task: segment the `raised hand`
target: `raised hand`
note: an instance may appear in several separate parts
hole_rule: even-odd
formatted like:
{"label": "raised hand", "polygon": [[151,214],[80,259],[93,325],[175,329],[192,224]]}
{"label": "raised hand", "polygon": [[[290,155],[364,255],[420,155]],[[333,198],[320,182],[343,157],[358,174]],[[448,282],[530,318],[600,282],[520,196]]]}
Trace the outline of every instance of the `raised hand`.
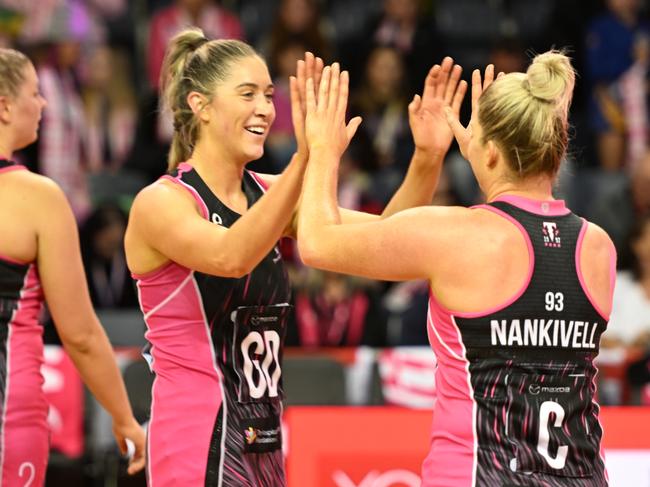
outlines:
{"label": "raised hand", "polygon": [[316,84],[320,83],[323,69],[323,61],[320,57],[316,57],[310,52],[306,52],[304,60],[299,60],[297,63],[296,76],[290,76],[290,87],[291,109],[292,121],[297,144],[297,152],[299,156],[307,160],[308,156],[308,149],[305,134],[305,119],[307,111],[306,104],[306,83],[308,78],[314,79]]}
{"label": "raised hand", "polygon": [[449,107],[458,119],[461,104],[467,89],[467,82],[459,80],[463,69],[458,65],[454,65],[452,58],[446,56],[441,65],[434,65],[426,77],[422,96],[416,95],[408,106],[409,116],[409,121],[416,148],[433,156],[446,154],[453,139],[453,134],[446,119],[445,107]]}
{"label": "raised hand", "polygon": [[316,94],[314,78],[308,78],[306,86],[306,98],[307,114],[305,123],[307,143],[310,151],[316,148],[334,151],[336,156],[340,157],[349,144],[361,122],[361,117],[355,117],[346,125],[345,120],[349,90],[349,76],[347,71],[340,72],[339,63],[335,63],[331,66],[325,67]]}
{"label": "raised hand", "polygon": [[[458,143],[462,156],[467,159],[467,150],[469,142],[471,138],[471,126],[478,118],[478,111],[479,99],[482,94],[494,80],[494,66],[490,63],[486,68],[482,80],[480,70],[477,69],[473,71],[472,76],[471,101],[472,105],[472,113],[470,122],[466,128],[461,124],[458,117],[458,113],[454,113],[451,109],[447,108],[445,111],[448,123]],[[501,77],[504,74],[500,72],[497,78]]]}

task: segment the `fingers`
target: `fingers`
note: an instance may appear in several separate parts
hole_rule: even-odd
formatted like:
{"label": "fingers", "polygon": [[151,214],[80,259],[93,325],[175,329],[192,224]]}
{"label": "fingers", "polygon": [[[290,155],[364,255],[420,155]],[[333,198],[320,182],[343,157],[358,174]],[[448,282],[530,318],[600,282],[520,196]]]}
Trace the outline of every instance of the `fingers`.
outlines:
{"label": "fingers", "polygon": [[298,90],[299,100],[299,104],[304,107],[306,102],[306,79],[307,79],[304,60],[298,60],[296,68],[296,86]]}
{"label": "fingers", "polygon": [[313,77],[314,71],[315,62],[315,58],[313,54],[311,52],[307,51],[305,54],[304,65],[305,71],[305,75],[308,79],[308,77]]}
{"label": "fingers", "polygon": [[484,91],[494,80],[494,66],[493,64],[489,64],[485,69],[483,85],[482,90]]}
{"label": "fingers", "polygon": [[454,95],[450,105],[453,113],[457,118],[461,110],[460,109],[461,105],[467,90],[468,85],[466,81],[462,80],[459,85]]}
{"label": "fingers", "polygon": [[[307,103],[305,99],[301,101],[299,88],[297,78],[291,75],[289,79],[290,85],[291,117],[297,139],[304,129],[304,121],[307,111]],[[306,85],[304,91],[306,97]]]}
{"label": "fingers", "polygon": [[436,80],[440,71],[441,67],[440,65],[436,64],[430,70],[426,78],[425,79],[425,83],[423,91],[422,98],[427,99],[435,95]]}
{"label": "fingers", "polygon": [[316,56],[314,66],[314,70],[313,75],[314,73],[315,86],[319,86],[322,76],[324,68],[324,62],[322,58]]}
{"label": "fingers", "polygon": [[471,100],[472,110],[473,112],[478,106],[478,100],[482,92],[481,74],[479,69],[475,69],[472,74]]}
{"label": "fingers", "polygon": [[314,78],[308,78],[306,84],[306,110],[307,114],[312,113],[316,110],[316,102],[314,84]]}
{"label": "fingers", "polygon": [[339,94],[340,96],[339,89],[341,78],[340,67],[339,63],[336,62],[331,65],[329,89],[328,102],[327,108],[336,110],[338,106]]}
{"label": "fingers", "polygon": [[422,102],[422,98],[418,95],[416,94],[411,102],[408,106],[408,110],[411,115],[413,115],[418,111],[420,107]]}
{"label": "fingers", "polygon": [[348,144],[352,139],[356,132],[362,121],[361,117],[357,116],[357,117],[352,118],[348,123],[346,127],[347,140]]}
{"label": "fingers", "polygon": [[328,66],[324,68],[321,80],[319,86],[318,95],[317,110],[325,110],[328,105],[329,101],[329,88],[331,76],[331,68],[332,67]]}
{"label": "fingers", "polygon": [[459,83],[462,72],[462,67],[459,65],[454,65],[445,90],[444,99],[444,103],[448,105],[452,102],[455,93]]}
{"label": "fingers", "polygon": [[127,467],[127,472],[129,475],[133,475],[143,469],[145,465],[145,458],[144,451],[136,451],[133,457],[129,462],[128,469]]}
{"label": "fingers", "polygon": [[340,76],[340,82],[339,87],[338,100],[336,109],[337,117],[343,117],[345,120],[345,114],[347,109],[347,105],[349,93],[349,74],[347,71],[343,71]]}
{"label": "fingers", "polygon": [[440,70],[436,79],[435,86],[435,95],[437,98],[441,98],[444,96],[445,90],[453,65],[453,59],[448,56],[443,59]]}
{"label": "fingers", "polygon": [[460,122],[457,116],[453,113],[451,107],[445,108],[445,113],[447,121],[457,141],[458,141],[461,146],[461,142],[464,141],[466,134],[466,130]]}

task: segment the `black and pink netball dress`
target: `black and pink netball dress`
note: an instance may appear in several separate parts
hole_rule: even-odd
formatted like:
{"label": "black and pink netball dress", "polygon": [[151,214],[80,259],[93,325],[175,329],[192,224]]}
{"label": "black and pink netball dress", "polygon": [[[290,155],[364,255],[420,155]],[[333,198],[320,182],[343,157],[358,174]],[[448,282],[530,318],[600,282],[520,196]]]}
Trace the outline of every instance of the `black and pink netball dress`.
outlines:
{"label": "black and pink netball dress", "polygon": [[494,212],[517,226],[527,242],[530,262],[527,281],[513,298],[497,308],[474,313],[457,313],[445,309],[431,296],[429,308],[428,335],[438,360],[436,379],[438,398],[434,408],[431,450],[423,466],[423,487],[477,487],[602,487],[608,484],[601,448],[602,429],[598,418],[600,406],[594,401],[596,368],[593,361],[599,350],[599,341],[609,319],[598,307],[585,285],[580,260],[587,222],[570,212],[561,201],[535,201],[518,197],[506,196],[481,208]]}
{"label": "black and pink netball dress", "polygon": [[[146,337],[150,344],[151,367],[155,374],[148,439],[148,470],[149,486],[284,486],[285,480],[282,451],[281,419],[283,398],[281,361],[290,297],[290,287],[280,254],[276,246],[251,273],[239,279],[207,275],[171,262],[160,269],[145,275],[136,275],[141,306],[147,326]],[[230,227],[240,216],[221,202],[209,189],[195,170],[188,163],[181,163],[173,174],[164,177],[186,189],[195,199],[204,217],[216,225]],[[250,208],[263,194],[264,190],[252,172],[244,171],[243,188]]]}
{"label": "black and pink netball dress", "polygon": [[[47,423],[48,405],[42,390],[43,380],[40,369],[43,362],[43,329],[38,320],[44,298],[35,262],[19,262],[7,256],[0,255],[0,475],[0,486],[42,485],[44,481],[49,448],[49,431]],[[27,170],[26,168],[6,160],[0,160],[0,177],[11,171]]]}

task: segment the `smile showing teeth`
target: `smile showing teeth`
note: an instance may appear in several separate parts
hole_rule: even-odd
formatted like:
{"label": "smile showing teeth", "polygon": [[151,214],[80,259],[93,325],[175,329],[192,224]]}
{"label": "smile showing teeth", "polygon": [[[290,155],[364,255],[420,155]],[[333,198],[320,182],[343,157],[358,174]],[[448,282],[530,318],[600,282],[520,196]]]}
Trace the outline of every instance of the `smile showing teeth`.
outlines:
{"label": "smile showing teeth", "polygon": [[264,134],[264,128],[255,126],[251,127],[247,127],[246,130],[250,132],[255,134],[260,135]]}

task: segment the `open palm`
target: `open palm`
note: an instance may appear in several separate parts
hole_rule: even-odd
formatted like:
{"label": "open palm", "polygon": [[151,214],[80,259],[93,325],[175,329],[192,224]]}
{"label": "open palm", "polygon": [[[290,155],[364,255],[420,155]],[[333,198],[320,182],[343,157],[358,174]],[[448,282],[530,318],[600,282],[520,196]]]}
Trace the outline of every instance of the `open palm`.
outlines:
{"label": "open palm", "polygon": [[454,65],[452,58],[446,56],[441,65],[434,65],[427,75],[422,96],[416,95],[409,105],[409,121],[416,148],[431,154],[445,154],[448,150],[453,139],[453,133],[447,121],[445,110],[448,106],[457,117],[465,94],[467,90],[467,82],[459,80],[463,69],[458,65]]}
{"label": "open palm", "polygon": [[[471,129],[472,121],[478,119],[479,101],[482,94],[495,79],[494,66],[490,63],[486,68],[482,79],[480,70],[475,69],[472,74],[472,84],[471,95],[472,113],[470,121],[466,128],[460,123],[458,111],[450,110],[446,110],[447,121],[458,143],[462,156],[468,160],[468,147],[471,136]],[[500,72],[497,77],[498,79],[505,74]]]}

